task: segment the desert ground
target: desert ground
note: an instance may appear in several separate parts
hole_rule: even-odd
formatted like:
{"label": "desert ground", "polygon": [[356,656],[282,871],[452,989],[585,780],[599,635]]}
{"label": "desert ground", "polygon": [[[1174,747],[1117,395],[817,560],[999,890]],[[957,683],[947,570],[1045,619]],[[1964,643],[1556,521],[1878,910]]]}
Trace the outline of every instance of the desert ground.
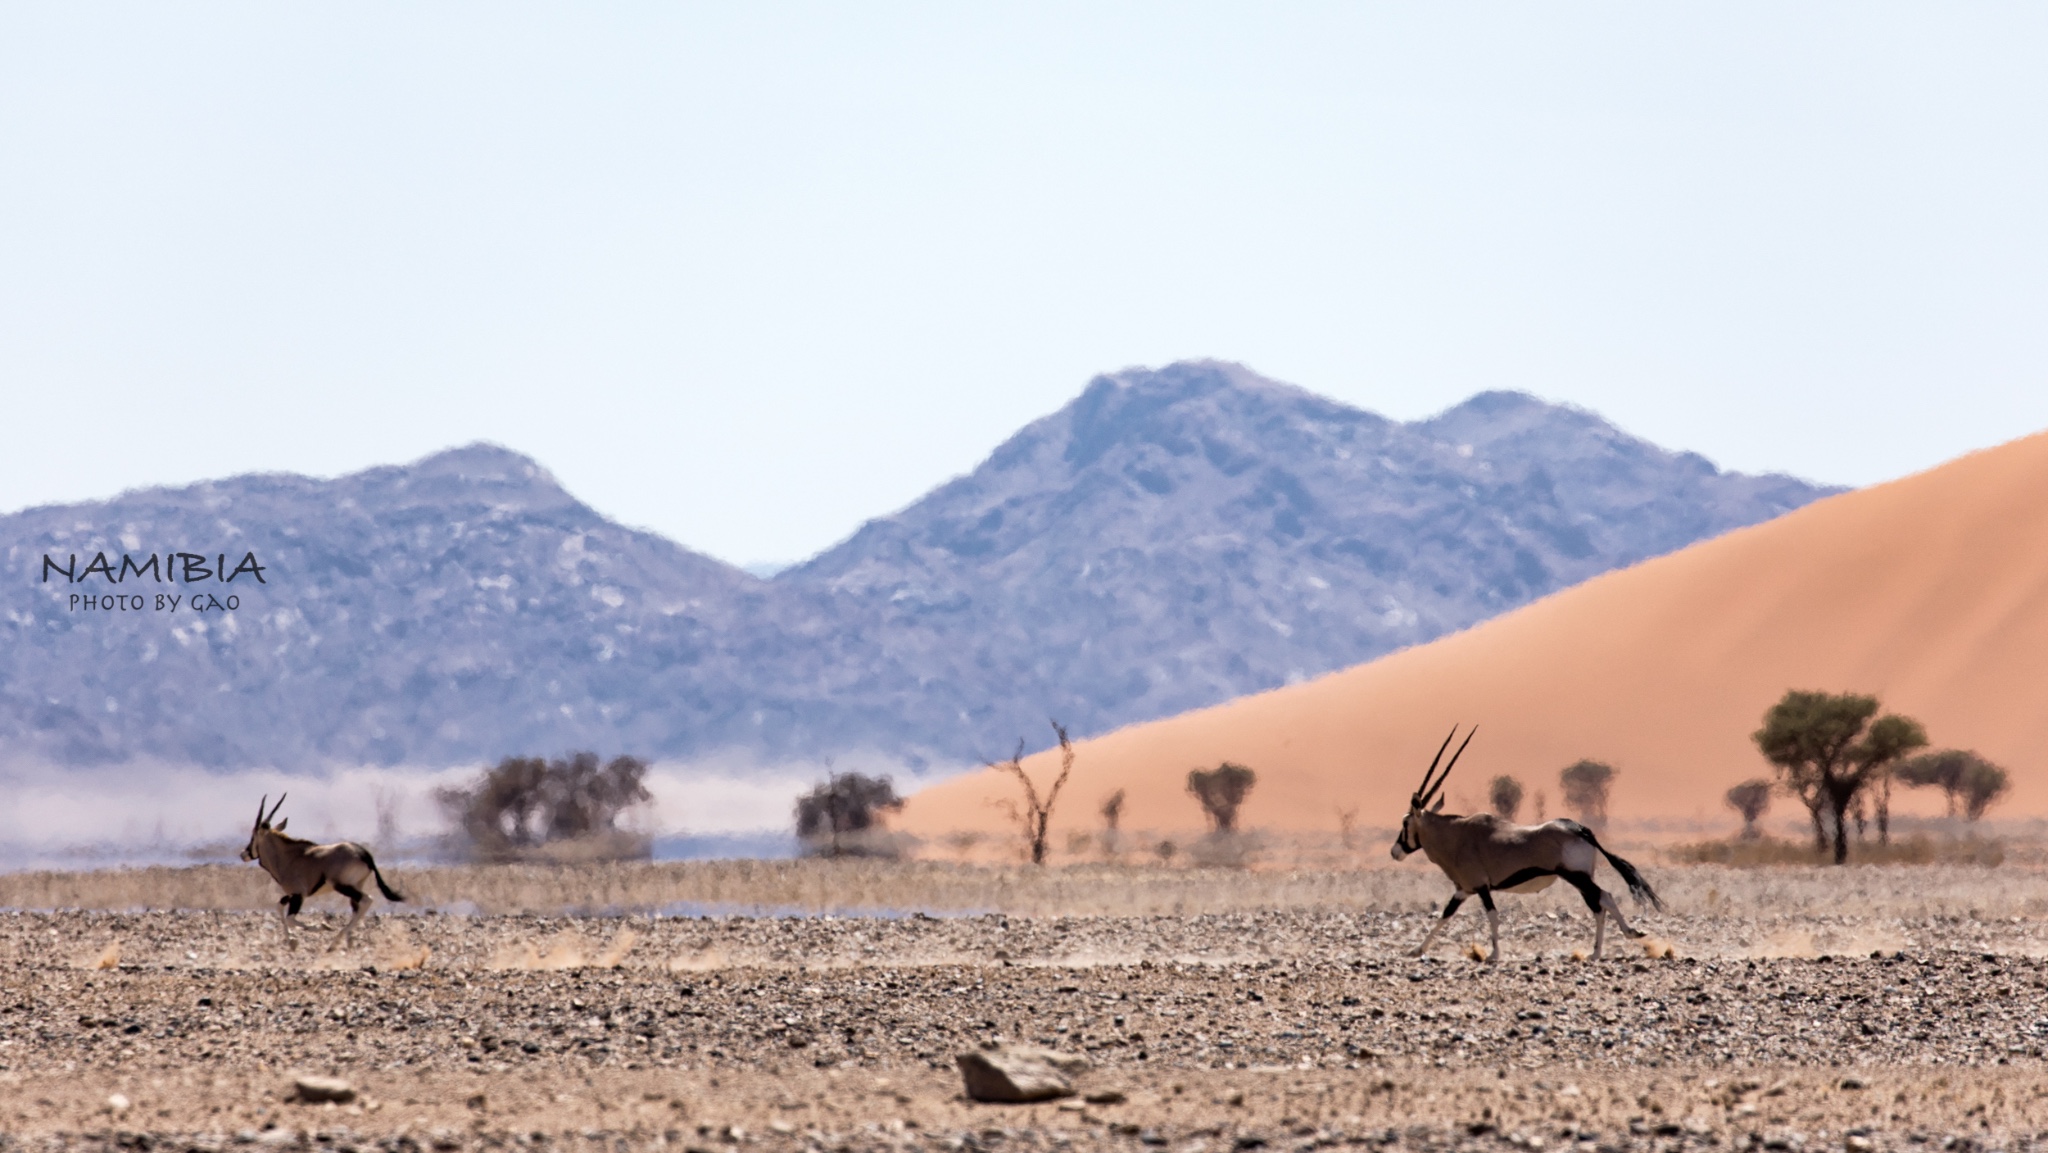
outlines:
{"label": "desert ground", "polygon": [[[747,1150],[1116,1148],[1190,1153],[1331,1147],[1563,1150],[2025,1148],[2048,1138],[2048,870],[2034,865],[1739,869],[1664,865],[1649,870],[1669,909],[1640,916],[1651,937],[1585,960],[1591,923],[1569,892],[1504,898],[1501,963],[1473,960],[1485,922],[1468,910],[1424,960],[1411,958],[1446,887],[1428,866],[1300,872],[1078,866],[1043,870],[814,861],[390,870],[409,903],[381,906],[350,949],[336,948],[337,904],[316,900],[297,939],[286,941],[254,866],[0,875],[0,1148],[451,1149],[514,1147]],[[1072,1098],[1027,1106],[969,1102],[953,1058],[987,1044],[1045,1045],[1088,1057]],[[297,1103],[292,1088],[302,1074],[345,1079],[357,1095],[346,1103]]]}

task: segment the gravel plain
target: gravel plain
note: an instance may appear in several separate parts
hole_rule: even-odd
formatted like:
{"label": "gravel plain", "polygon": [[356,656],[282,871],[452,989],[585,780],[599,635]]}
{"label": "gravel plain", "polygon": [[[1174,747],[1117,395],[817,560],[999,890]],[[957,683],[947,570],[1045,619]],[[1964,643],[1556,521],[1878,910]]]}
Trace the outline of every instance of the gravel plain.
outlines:
{"label": "gravel plain", "polygon": [[[138,912],[65,908],[0,912],[0,1148],[388,1149],[671,1147],[725,1153],[786,1149],[1118,1149],[1197,1153],[1336,1147],[1517,1149],[2023,1149],[2048,1142],[2048,927],[2035,910],[2048,880],[2033,869],[1748,876],[1725,870],[1663,869],[1657,878],[1674,911],[1641,919],[1657,936],[1581,960],[1591,926],[1563,900],[1505,902],[1502,963],[1472,960],[1484,923],[1467,913],[1426,960],[1408,957],[1427,927],[1426,888],[1261,912],[1184,894],[1183,913],[1069,916],[1047,911],[958,915],[567,915],[382,910],[347,951],[321,930],[285,942],[275,916],[233,908]],[[1021,1107],[967,1102],[952,1058],[965,1049],[1021,1041],[1087,1054],[1075,1099]],[[345,1105],[291,1101],[297,1075],[341,1077],[359,1093]],[[1897,894],[1846,912],[1800,895],[1844,891]]]}

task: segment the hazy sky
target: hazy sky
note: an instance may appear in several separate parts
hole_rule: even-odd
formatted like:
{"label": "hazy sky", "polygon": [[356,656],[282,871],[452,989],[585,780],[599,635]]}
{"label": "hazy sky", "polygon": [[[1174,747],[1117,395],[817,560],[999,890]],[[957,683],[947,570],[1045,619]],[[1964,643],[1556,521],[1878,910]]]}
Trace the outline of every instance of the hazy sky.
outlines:
{"label": "hazy sky", "polygon": [[331,475],[485,438],[533,455],[600,511],[736,562],[803,557],[976,463],[1017,427],[1064,404],[1098,371],[1207,355],[1404,419],[1429,414],[1484,388],[1516,388],[1593,408],[1632,432],[1742,468],[1864,484],[2048,425],[2048,7],[1980,4],[1105,4],[376,5],[8,4],[0,8],[0,510],[266,468]]}

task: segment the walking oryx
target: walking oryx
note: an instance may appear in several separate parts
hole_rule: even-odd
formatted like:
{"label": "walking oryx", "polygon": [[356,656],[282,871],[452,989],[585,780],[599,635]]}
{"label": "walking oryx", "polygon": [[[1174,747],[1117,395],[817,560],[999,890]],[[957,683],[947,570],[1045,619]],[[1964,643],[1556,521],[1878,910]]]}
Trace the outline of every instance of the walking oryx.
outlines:
{"label": "walking oryx", "polygon": [[267,794],[259,803],[258,815],[249,841],[240,855],[243,861],[255,860],[285,891],[279,902],[288,939],[304,900],[327,886],[350,899],[353,915],[344,928],[342,942],[345,948],[351,942],[353,929],[364,915],[367,898],[362,886],[371,878],[386,899],[396,902],[406,900],[385,883],[368,848],[349,841],[320,845],[283,834],[288,818],[273,828],[270,822],[284,802],[284,794],[266,816]]}
{"label": "walking oryx", "polygon": [[1604,918],[1612,914],[1623,932],[1636,939],[1646,935],[1630,927],[1614,897],[1593,881],[1598,856],[1605,856],[1636,900],[1662,910],[1662,902],[1634,866],[1600,846],[1593,832],[1575,821],[1561,819],[1534,826],[1517,825],[1490,814],[1466,816],[1443,815],[1439,789],[1477,730],[1473,729],[1440,775],[1431,778],[1455,734],[1454,726],[1414,795],[1391,854],[1396,861],[1420,849],[1457,887],[1415,955],[1426,953],[1436,934],[1467,897],[1477,894],[1486,912],[1491,936],[1490,964],[1500,955],[1494,892],[1537,892],[1562,877],[1579,891],[1595,918],[1594,958],[1599,957],[1604,937]]}

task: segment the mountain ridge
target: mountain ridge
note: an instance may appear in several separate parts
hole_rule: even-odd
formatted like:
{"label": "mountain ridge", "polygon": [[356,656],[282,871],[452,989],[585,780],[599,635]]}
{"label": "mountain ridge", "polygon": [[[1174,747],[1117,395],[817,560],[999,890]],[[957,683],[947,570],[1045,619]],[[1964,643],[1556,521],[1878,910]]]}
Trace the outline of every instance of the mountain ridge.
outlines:
{"label": "mountain ridge", "polygon": [[214,620],[166,615],[80,616],[35,587],[17,593],[0,628],[0,741],[20,754],[72,764],[155,756],[216,767],[293,763],[456,764],[518,752],[596,747],[678,758],[730,753],[763,761],[858,753],[912,768],[980,761],[1043,729],[1049,714],[1088,734],[1307,678],[1458,629],[1594,574],[1799,506],[1828,490],[1783,476],[1747,477],[1628,436],[1594,415],[1515,393],[1483,393],[1424,421],[1401,423],[1217,361],[1098,375],[1072,402],[1013,433],[977,467],[769,579],[596,514],[533,459],[484,441],[327,480],[257,473],[0,516],[0,556],[22,573],[40,550],[242,541],[274,565],[260,605]]}

